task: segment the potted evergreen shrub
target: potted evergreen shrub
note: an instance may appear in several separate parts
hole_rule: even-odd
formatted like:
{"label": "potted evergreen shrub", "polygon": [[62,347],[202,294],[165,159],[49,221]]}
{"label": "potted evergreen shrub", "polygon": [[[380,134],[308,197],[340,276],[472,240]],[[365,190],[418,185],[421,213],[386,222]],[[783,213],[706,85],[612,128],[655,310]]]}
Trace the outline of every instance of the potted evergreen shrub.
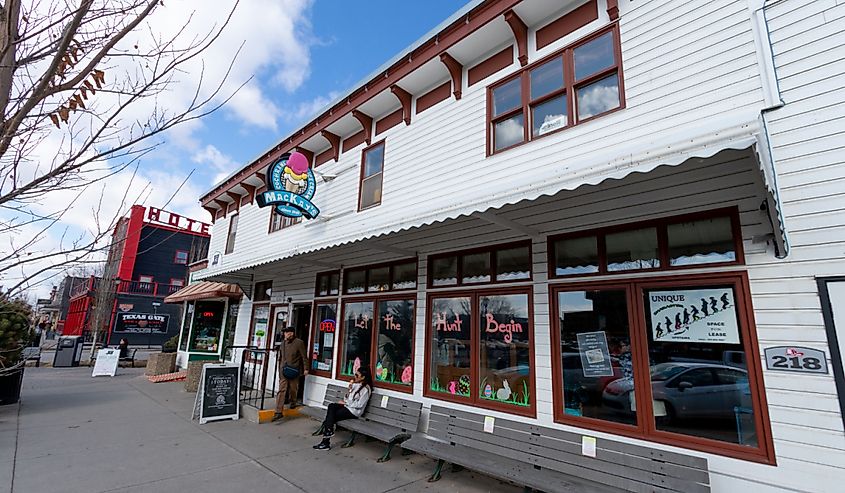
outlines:
{"label": "potted evergreen shrub", "polygon": [[23,348],[33,339],[34,333],[31,327],[31,307],[21,300],[12,300],[5,296],[0,296],[0,405],[15,404],[19,399],[23,376],[25,361],[22,356]]}
{"label": "potted evergreen shrub", "polygon": [[178,341],[179,337],[178,335],[172,337],[163,343],[162,348],[162,353],[173,353],[177,352]]}

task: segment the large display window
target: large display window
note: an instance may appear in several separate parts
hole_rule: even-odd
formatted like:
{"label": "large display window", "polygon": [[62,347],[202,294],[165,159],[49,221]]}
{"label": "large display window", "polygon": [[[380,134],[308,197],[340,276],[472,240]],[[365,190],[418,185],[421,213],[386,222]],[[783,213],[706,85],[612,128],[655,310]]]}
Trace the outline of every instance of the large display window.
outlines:
{"label": "large display window", "polygon": [[477,406],[530,416],[535,415],[532,299],[530,288],[520,288],[454,293],[430,294],[428,303],[426,356],[427,360],[425,396],[434,398],[472,404]]}
{"label": "large display window", "polygon": [[340,331],[339,364],[336,371],[338,380],[351,377],[359,367],[365,366],[371,369],[375,385],[411,393],[413,382],[413,361],[415,314],[415,302],[413,298],[393,296],[370,299],[359,299],[344,301],[341,327]]}
{"label": "large display window", "polygon": [[337,324],[337,308],[338,306],[336,302],[316,302],[315,319],[311,339],[312,343],[311,354],[311,373],[321,376],[331,377],[331,372],[333,368],[333,353],[336,342]]}
{"label": "large display window", "polygon": [[193,316],[193,324],[190,337],[189,350],[199,352],[210,352],[215,353],[219,351],[220,338],[222,331],[226,305],[226,301],[217,301],[201,300],[195,302]]}
{"label": "large display window", "polygon": [[743,273],[720,273],[651,280],[552,285],[553,325],[554,370],[555,420],[561,422],[761,462],[773,462],[772,441],[751,309],[747,275]]}

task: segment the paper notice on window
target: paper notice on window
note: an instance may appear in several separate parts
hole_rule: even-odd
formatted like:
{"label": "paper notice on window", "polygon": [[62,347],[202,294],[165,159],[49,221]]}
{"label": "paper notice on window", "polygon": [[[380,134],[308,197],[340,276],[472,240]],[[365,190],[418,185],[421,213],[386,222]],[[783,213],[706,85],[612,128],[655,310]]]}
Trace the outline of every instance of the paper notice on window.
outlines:
{"label": "paper notice on window", "polygon": [[493,433],[495,424],[495,418],[490,416],[486,416],[484,422],[484,432],[491,433]]}
{"label": "paper notice on window", "polygon": [[324,332],[324,344],[323,344],[325,348],[332,348],[333,346],[333,338],[334,334],[326,332],[325,334]]}
{"label": "paper notice on window", "polygon": [[597,441],[595,437],[582,436],[582,455],[592,457],[596,457]]}
{"label": "paper notice on window", "polygon": [[388,404],[389,398],[387,395],[383,395],[381,399],[381,403],[380,404],[381,408],[387,408]]}

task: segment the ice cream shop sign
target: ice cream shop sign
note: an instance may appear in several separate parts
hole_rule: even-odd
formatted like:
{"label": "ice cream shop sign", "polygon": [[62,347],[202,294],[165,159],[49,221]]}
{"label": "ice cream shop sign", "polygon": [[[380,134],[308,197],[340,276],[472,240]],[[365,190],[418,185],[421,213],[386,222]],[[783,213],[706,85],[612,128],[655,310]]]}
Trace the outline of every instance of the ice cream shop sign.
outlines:
{"label": "ice cream shop sign", "polygon": [[308,160],[302,153],[295,152],[282,155],[280,159],[269,166],[266,176],[267,191],[257,196],[258,207],[273,206],[280,215],[293,218],[304,217],[312,219],[319,215],[319,210],[311,201],[316,189],[316,182],[313,171],[310,169]]}

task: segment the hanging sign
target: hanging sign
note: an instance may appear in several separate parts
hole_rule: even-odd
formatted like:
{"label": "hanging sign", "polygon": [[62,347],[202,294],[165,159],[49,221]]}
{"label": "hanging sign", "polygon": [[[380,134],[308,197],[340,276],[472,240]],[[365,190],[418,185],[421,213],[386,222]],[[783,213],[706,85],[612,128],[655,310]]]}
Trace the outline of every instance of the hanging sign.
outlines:
{"label": "hanging sign", "polygon": [[585,377],[590,377],[613,376],[613,372],[606,335],[604,331],[577,333],[578,347],[582,364],[582,372]]}
{"label": "hanging sign", "polygon": [[694,289],[649,291],[647,297],[647,308],[650,316],[652,336],[655,342],[687,342],[740,344],[739,327],[736,313],[733,287],[712,289]]}
{"label": "hanging sign", "polygon": [[224,364],[210,364],[204,365],[196,399],[198,405],[199,423],[204,424],[210,421],[229,419],[235,420],[239,419],[239,408],[240,366],[236,364],[222,363]]}
{"label": "hanging sign", "polygon": [[92,377],[103,376],[115,376],[119,361],[119,349],[115,348],[102,348],[97,351],[94,367],[92,373]]}
{"label": "hanging sign", "polygon": [[310,168],[308,159],[302,154],[297,152],[283,154],[280,159],[269,166],[266,172],[266,180],[267,190],[256,197],[257,202],[259,207],[274,206],[277,213],[283,216],[293,218],[305,217],[313,220],[319,214],[319,210],[311,201],[316,189],[316,181],[313,172]]}
{"label": "hanging sign", "polygon": [[828,374],[827,359],[823,351],[807,347],[789,346],[778,346],[764,349],[767,370],[772,370],[820,374]]}

